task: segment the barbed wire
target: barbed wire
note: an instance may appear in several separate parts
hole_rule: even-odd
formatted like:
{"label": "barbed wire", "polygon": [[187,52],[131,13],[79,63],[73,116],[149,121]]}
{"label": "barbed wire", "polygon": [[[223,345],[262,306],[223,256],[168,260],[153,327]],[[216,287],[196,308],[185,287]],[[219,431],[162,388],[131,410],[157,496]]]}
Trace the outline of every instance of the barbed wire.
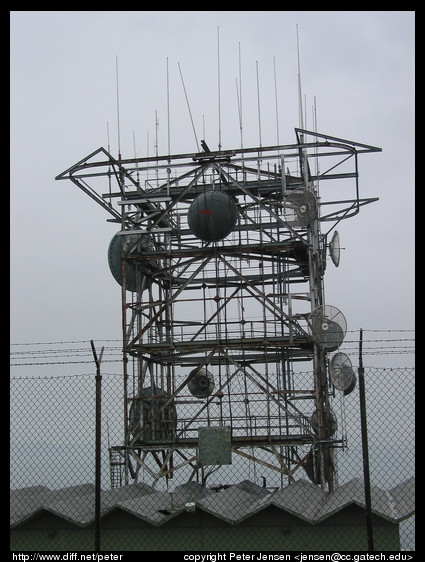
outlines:
{"label": "barbed wire", "polygon": [[[89,340],[69,340],[67,341],[33,342],[23,342],[11,343],[10,362],[11,367],[84,364],[89,364],[93,362]],[[415,355],[414,337],[381,337],[371,339],[367,337],[363,339],[363,355],[367,356],[378,355]],[[122,341],[118,339],[95,340],[99,344],[121,344],[121,345],[103,345],[105,349],[103,363],[117,363],[122,362]],[[364,329],[362,333],[377,334],[415,334],[415,329]],[[344,339],[343,345],[344,353],[350,356],[355,356],[358,352],[358,339]],[[348,330],[347,334],[359,333],[355,330]],[[47,349],[30,349],[39,348],[46,345]],[[87,348],[80,346],[86,344]],[[79,345],[73,349],[73,345]],[[116,360],[113,356],[119,356]],[[62,348],[57,346],[67,346]]]}
{"label": "barbed wire", "polygon": [[[14,376],[10,377],[10,381],[31,380],[59,379],[81,377],[92,377],[96,374],[93,372],[89,373],[64,374],[58,375],[45,375],[47,374],[32,376]],[[107,377],[122,377],[123,373],[102,372],[102,377],[106,376]]]}

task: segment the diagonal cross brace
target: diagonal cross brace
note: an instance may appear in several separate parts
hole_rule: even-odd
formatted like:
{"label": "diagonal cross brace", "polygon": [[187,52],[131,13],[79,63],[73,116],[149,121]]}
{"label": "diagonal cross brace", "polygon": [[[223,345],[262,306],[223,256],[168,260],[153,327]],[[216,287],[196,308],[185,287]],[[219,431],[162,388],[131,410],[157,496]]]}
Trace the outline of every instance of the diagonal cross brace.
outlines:
{"label": "diagonal cross brace", "polygon": [[222,256],[218,254],[219,259],[230,269],[253,291],[260,296],[265,305],[272,312],[277,315],[279,319],[283,319],[286,326],[291,330],[292,330],[294,326],[296,330],[302,335],[310,339],[310,335],[302,328],[298,324],[259,289],[251,282],[239,271],[232,265]]}

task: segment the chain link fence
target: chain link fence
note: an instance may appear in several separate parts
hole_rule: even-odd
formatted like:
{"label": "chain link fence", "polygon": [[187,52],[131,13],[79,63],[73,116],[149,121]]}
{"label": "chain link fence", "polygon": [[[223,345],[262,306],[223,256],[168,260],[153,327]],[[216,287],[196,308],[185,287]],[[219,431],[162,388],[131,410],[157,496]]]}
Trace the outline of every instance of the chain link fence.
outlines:
{"label": "chain link fence", "polygon": [[[368,549],[363,482],[363,460],[358,387],[339,404],[337,413],[347,437],[346,445],[335,450],[336,482],[335,491],[329,494],[311,481],[302,467],[289,480],[246,451],[246,456],[232,455],[232,464],[213,467],[206,481],[194,478],[189,482],[176,470],[174,479],[152,486],[150,474],[141,469],[136,483],[124,487],[122,457],[112,454],[110,448],[123,442],[123,382],[121,374],[107,372],[112,370],[106,361],[102,366],[102,401],[100,549],[125,550],[236,550],[274,551],[307,550],[321,551],[350,550],[364,551]],[[65,376],[46,376],[46,369],[37,367],[44,372],[37,376],[20,376],[11,378],[11,550],[93,550],[96,527],[95,512],[95,368],[90,373]],[[410,479],[414,476],[414,368],[375,368],[365,368],[369,458],[371,483],[373,540],[376,550],[414,550],[413,492]],[[191,459],[179,459],[183,464]]]}

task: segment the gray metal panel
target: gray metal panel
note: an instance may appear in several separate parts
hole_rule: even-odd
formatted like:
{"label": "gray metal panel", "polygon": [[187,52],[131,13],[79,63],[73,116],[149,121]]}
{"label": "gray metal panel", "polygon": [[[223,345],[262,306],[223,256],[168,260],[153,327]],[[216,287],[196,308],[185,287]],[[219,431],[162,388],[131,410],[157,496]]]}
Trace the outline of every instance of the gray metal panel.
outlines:
{"label": "gray metal panel", "polygon": [[232,464],[232,459],[231,428],[227,426],[219,426],[215,427],[211,426],[198,428],[198,443],[199,453],[198,457],[199,461],[202,465],[223,465]]}

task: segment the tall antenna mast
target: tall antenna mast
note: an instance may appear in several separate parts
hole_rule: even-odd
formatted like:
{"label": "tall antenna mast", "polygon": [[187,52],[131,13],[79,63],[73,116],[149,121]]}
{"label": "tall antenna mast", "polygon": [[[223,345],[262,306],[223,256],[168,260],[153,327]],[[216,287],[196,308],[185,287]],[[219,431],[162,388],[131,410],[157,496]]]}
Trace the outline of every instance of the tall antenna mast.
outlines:
{"label": "tall antenna mast", "polygon": [[238,82],[236,79],[236,87],[238,103],[239,123],[240,128],[241,146],[241,150],[243,147],[243,137],[242,114],[242,90],[241,67],[241,50],[240,41],[238,45],[239,51],[239,90],[238,87]]}
{"label": "tall antenna mast", "polygon": [[257,98],[258,114],[259,134],[259,146],[262,147],[261,134],[261,124],[260,105],[260,101],[259,82],[258,61],[256,61],[256,66],[257,86]]}
{"label": "tall antenna mast", "polygon": [[158,114],[158,110],[155,110],[155,155],[157,158],[159,153],[158,144],[158,133],[159,125]]}
{"label": "tall antenna mast", "polygon": [[167,132],[168,142],[167,146],[169,155],[171,154],[170,147],[170,116],[169,95],[169,75],[168,60],[168,56],[166,59],[166,71],[167,93]]}
{"label": "tall antenna mast", "polygon": [[[159,111],[155,110],[155,155],[158,159],[159,152],[158,143],[158,133],[159,127],[158,112]],[[156,167],[156,177],[158,181],[159,172],[158,167]]]}
{"label": "tall antenna mast", "polygon": [[279,139],[279,130],[278,109],[277,88],[276,72],[275,59],[273,55],[273,59],[274,79],[275,99],[275,103],[276,123],[277,141],[277,145],[279,145],[280,144]]}
{"label": "tall antenna mast", "polygon": [[[298,75],[299,106],[299,110],[300,128],[304,129],[303,107],[302,98],[301,78],[300,61],[299,39],[298,32],[298,24],[296,24],[297,46]],[[300,163],[300,172],[304,179],[305,187],[307,187],[308,180],[307,173],[307,159],[305,150],[302,150],[302,155]],[[302,145],[304,142],[304,135],[302,132],[300,137]]]}
{"label": "tall antenna mast", "polygon": [[117,115],[117,121],[118,143],[118,158],[120,161],[121,157],[120,138],[120,122],[119,101],[119,95],[118,74],[118,55],[116,55],[116,93]]}
{"label": "tall antenna mast", "polygon": [[136,159],[137,158],[136,147],[135,131],[133,129],[133,145],[134,157],[136,161],[136,173],[137,183],[139,183],[139,178],[138,163]]}
{"label": "tall antenna mast", "polygon": [[178,65],[181,78],[185,96],[191,122],[194,135],[198,150],[199,153],[200,151],[199,145],[198,141],[194,124],[191,111],[187,94],[181,69],[180,64],[179,62]]}
{"label": "tall antenna mast", "polygon": [[221,112],[220,85],[220,56],[219,33],[219,28],[217,25],[217,60],[218,82],[218,132],[219,136],[218,149],[220,152],[221,148]]}
{"label": "tall antenna mast", "polygon": [[299,105],[299,124],[301,129],[304,129],[303,114],[302,91],[301,84],[300,57],[299,45],[298,28],[298,24],[296,24],[297,47],[297,51],[298,71],[298,83]]}

